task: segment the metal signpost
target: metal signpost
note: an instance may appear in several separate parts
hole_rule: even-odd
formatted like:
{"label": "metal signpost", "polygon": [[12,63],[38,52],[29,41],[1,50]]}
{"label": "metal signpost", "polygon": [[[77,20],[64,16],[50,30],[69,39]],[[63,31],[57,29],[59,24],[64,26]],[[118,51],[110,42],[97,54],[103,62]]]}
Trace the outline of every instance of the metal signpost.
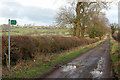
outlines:
{"label": "metal signpost", "polygon": [[9,32],[8,36],[9,34],[8,41],[8,69],[10,72],[10,25],[16,25],[17,23],[17,21],[15,20],[10,20],[9,18],[8,22]]}
{"label": "metal signpost", "polygon": [[15,20],[11,20],[11,25],[16,25],[17,23],[17,21]]}

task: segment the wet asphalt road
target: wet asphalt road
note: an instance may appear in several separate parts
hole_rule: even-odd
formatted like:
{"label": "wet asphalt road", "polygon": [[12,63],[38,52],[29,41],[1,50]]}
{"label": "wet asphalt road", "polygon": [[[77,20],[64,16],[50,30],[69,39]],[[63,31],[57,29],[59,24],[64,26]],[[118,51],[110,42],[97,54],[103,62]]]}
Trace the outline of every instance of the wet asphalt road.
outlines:
{"label": "wet asphalt road", "polygon": [[100,45],[93,49],[92,49],[89,51],[83,54],[77,58],[73,60],[65,65],[63,65],[62,67],[58,67],[60,68],[56,70],[46,77],[47,78],[111,78],[112,74],[111,62],[110,57],[110,44],[109,40],[110,42],[109,38],[110,40],[109,35],[107,39],[107,40]]}

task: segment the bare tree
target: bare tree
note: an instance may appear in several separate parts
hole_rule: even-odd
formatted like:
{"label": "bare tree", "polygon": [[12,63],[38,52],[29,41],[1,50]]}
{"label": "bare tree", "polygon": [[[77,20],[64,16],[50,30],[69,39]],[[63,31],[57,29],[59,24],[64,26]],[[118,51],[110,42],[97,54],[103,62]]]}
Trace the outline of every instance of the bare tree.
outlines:
{"label": "bare tree", "polygon": [[[100,11],[103,9],[107,9],[107,6],[105,2],[73,2],[73,3],[68,6],[67,6],[60,8],[60,12],[59,10],[58,15],[56,19],[56,20],[58,24],[63,24],[61,25],[65,24],[63,25],[72,24],[73,26],[73,35],[77,37],[84,37],[85,32],[85,28],[89,26],[94,26],[94,24],[91,24],[95,17],[92,17],[95,16],[99,15],[103,12]],[[96,19],[98,20],[100,19]],[[97,18],[99,17],[96,17]]]}

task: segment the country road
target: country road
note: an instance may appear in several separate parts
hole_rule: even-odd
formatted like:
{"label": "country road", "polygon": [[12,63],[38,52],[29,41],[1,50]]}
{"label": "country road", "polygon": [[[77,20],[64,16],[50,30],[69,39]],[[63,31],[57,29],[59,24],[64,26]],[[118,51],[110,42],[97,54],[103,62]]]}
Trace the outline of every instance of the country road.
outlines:
{"label": "country road", "polygon": [[107,39],[107,40],[95,48],[90,50],[89,51],[85,53],[80,55],[80,56],[75,59],[74,59],[70,62],[60,67],[49,75],[45,77],[48,78],[111,78],[112,74],[112,69],[110,55],[110,40],[109,35]]}

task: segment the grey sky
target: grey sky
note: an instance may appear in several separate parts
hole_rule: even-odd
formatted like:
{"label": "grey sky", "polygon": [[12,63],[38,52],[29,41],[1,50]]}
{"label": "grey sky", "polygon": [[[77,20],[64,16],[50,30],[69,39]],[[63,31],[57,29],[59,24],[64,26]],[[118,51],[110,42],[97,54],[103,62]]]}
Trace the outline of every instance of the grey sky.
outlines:
{"label": "grey sky", "polygon": [[[27,24],[44,25],[50,25],[54,23],[56,14],[58,10],[58,8],[64,5],[69,1],[67,0],[0,0],[0,24],[7,24],[7,20],[10,18],[11,19],[16,19],[18,23],[18,24],[22,25]],[[108,18],[110,22],[117,22],[118,16],[118,11],[117,7],[113,7],[108,11],[106,11],[106,15]]]}
{"label": "grey sky", "polygon": [[[33,22],[33,23],[36,22],[39,24],[39,22],[44,25],[47,24],[45,25],[53,23],[51,22],[54,21],[54,18],[57,10],[49,8],[43,8],[35,6],[24,6],[16,2],[2,2],[2,8],[0,8],[0,17],[7,19],[9,18],[23,20],[21,19],[25,19],[29,20],[28,22],[27,20],[28,24],[30,20],[30,23]],[[0,23],[1,24],[2,24],[2,20]],[[20,24],[22,24],[21,22]]]}
{"label": "grey sky", "polygon": [[106,12],[106,16],[109,20],[111,23],[118,23],[118,7],[117,6],[115,7],[110,7],[112,8],[107,11]]}

